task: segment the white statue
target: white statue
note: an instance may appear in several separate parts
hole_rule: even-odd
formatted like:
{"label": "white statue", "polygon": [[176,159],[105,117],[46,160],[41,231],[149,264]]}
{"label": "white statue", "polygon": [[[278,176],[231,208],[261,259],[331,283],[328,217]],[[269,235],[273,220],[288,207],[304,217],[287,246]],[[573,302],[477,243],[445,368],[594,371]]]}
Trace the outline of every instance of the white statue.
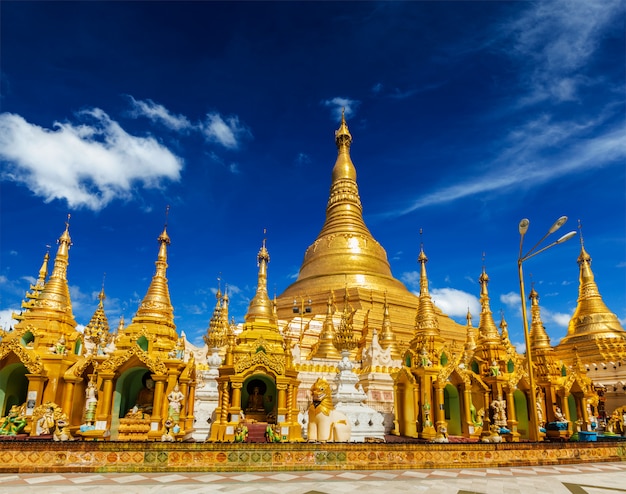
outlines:
{"label": "white statue", "polygon": [[308,432],[307,436],[309,442],[314,442],[318,441],[327,442],[349,442],[351,434],[351,426],[347,416],[343,413],[334,409],[332,401],[330,386],[326,380],[322,378],[318,378],[311,389],[312,402],[308,412],[309,417]]}
{"label": "white statue", "polygon": [[184,395],[180,391],[177,383],[167,397],[169,402],[169,406],[168,413],[176,422],[179,418],[183,400],[184,400]]}

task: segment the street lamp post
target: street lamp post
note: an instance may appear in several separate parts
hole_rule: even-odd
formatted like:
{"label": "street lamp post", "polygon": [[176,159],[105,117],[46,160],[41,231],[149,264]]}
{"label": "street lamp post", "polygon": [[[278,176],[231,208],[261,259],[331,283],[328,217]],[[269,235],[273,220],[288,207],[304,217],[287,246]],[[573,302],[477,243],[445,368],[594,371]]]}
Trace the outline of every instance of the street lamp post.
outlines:
{"label": "street lamp post", "polygon": [[300,331],[299,340],[301,341],[303,334],[303,317],[305,313],[312,313],[312,300],[307,297],[305,306],[305,297],[299,296],[300,301],[300,305],[298,307],[298,301],[295,297],[293,301],[293,306],[292,310],[294,314],[300,314]]}
{"label": "street lamp post", "polygon": [[529,226],[529,220],[525,218],[521,220],[519,224],[520,244],[518,262],[518,270],[522,308],[522,313],[528,370],[530,391],[529,438],[532,441],[539,441],[539,425],[537,419],[537,412],[536,391],[534,381],[534,373],[532,361],[532,353],[529,329],[528,325],[526,301],[522,266],[523,262],[556,245],[564,242],[576,235],[576,231],[571,231],[557,240],[546,246],[537,250],[541,243],[550,235],[559,229],[567,220],[567,216],[562,216],[556,221],[548,231],[527,253],[523,255],[523,240]]}

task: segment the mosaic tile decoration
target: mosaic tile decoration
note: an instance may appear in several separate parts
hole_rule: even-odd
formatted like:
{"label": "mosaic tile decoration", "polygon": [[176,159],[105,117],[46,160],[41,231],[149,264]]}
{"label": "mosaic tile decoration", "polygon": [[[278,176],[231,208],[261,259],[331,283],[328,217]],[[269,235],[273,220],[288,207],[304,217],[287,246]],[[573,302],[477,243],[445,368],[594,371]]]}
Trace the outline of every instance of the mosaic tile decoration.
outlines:
{"label": "mosaic tile decoration", "polygon": [[533,466],[593,462],[622,461],[626,460],[626,443],[617,442],[581,443],[519,443],[485,444],[478,443],[436,444],[362,443],[340,444],[286,443],[275,444],[185,443],[62,442],[0,441],[0,473],[53,472],[140,472],[193,471],[214,472],[243,471],[292,471],[414,469]]}

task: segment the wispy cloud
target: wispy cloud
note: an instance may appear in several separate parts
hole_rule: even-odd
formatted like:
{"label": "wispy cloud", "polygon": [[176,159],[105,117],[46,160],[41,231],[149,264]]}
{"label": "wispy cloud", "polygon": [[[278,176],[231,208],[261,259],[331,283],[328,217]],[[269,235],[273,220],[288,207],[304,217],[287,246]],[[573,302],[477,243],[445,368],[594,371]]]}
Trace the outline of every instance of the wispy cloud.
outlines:
{"label": "wispy cloud", "polygon": [[[465,318],[469,309],[472,315],[480,314],[480,303],[478,299],[474,294],[453,288],[448,287],[438,288],[430,287],[429,292],[434,304],[442,310],[447,315],[453,318]],[[417,271],[409,271],[401,274],[400,278],[407,286],[411,290],[417,295],[419,295],[419,287],[420,273]]]}
{"label": "wispy cloud", "polygon": [[204,135],[207,141],[214,143],[231,150],[238,149],[243,141],[252,137],[252,133],[248,127],[241,122],[238,116],[234,115],[224,116],[217,112],[208,113],[204,121],[191,122],[185,115],[175,115],[164,106],[149,99],[145,100],[137,100],[129,95],[128,97],[132,107],[128,115],[135,118],[146,117],[154,123],[162,124],[168,128],[177,132],[196,132]]}
{"label": "wispy cloud", "polygon": [[19,313],[19,309],[4,309],[0,311],[0,329],[8,330],[14,327],[18,322],[11,317],[13,312]]}
{"label": "wispy cloud", "polygon": [[[541,118],[513,131],[508,137],[508,145],[496,159],[486,165],[489,171],[479,176],[473,175],[468,180],[435,190],[422,196],[406,209],[387,212],[389,216],[403,215],[422,208],[450,202],[483,193],[496,191],[502,193],[524,187],[530,182],[534,186],[551,181],[559,177],[579,172],[586,172],[623,162],[626,157],[626,129],[619,125],[593,137],[585,136],[588,125],[571,122],[561,123],[553,123],[547,118]],[[567,147],[560,155],[546,156],[543,152],[557,149]],[[547,143],[552,135],[552,145]]]}
{"label": "wispy cloud", "polygon": [[344,97],[335,97],[329,100],[325,100],[321,103],[325,106],[330,108],[334,119],[339,120],[343,111],[345,110],[345,118],[353,117],[360,103],[360,101]]}
{"label": "wispy cloud", "polygon": [[529,67],[523,82],[529,92],[520,101],[525,104],[536,103],[547,99],[561,101],[566,101],[576,99],[579,86],[594,83],[578,73],[598,48],[607,29],[618,17],[623,19],[624,5],[622,0],[609,0],[598,2],[555,0],[556,1],[531,3],[514,22],[501,26],[503,34],[513,36],[514,43],[507,53]]}
{"label": "wispy cloud", "polygon": [[145,100],[137,100],[129,95],[128,97],[132,107],[130,113],[131,116],[136,118],[142,116],[147,118],[156,123],[160,123],[170,129],[178,132],[190,129],[194,127],[188,119],[183,115],[174,115],[162,105],[155,102],[149,99]]}
{"label": "wispy cloud", "polygon": [[102,110],[95,108],[78,113],[78,124],[54,122],[52,130],[28,122],[19,115],[8,113],[0,114],[0,159],[6,164],[0,178],[25,185],[31,192],[49,202],[55,199],[66,200],[71,209],[84,207],[98,211],[115,199],[128,199],[138,183],[147,188],[159,188],[165,180],[178,181],[184,162],[152,137],[131,136]]}
{"label": "wispy cloud", "polygon": [[466,317],[468,310],[474,316],[480,313],[481,307],[478,298],[473,294],[460,290],[452,288],[432,288],[430,293],[434,303],[438,307],[447,315],[454,318],[462,318]]}
{"label": "wispy cloud", "polygon": [[203,132],[208,141],[217,143],[228,149],[235,149],[239,148],[242,139],[250,137],[252,135],[249,129],[239,121],[237,116],[222,117],[219,113],[208,113],[205,122],[203,125]]}
{"label": "wispy cloud", "polygon": [[305,167],[311,164],[312,162],[311,158],[308,154],[301,152],[296,156],[296,159],[294,160],[297,167]]}
{"label": "wispy cloud", "polygon": [[[493,137],[490,147],[491,159],[478,163],[475,169],[459,176],[458,181],[430,190],[407,207],[388,212],[386,216],[403,215],[422,208],[451,202],[479,194],[508,193],[531,184],[535,186],[549,182],[564,176],[623,163],[626,158],[626,130],[623,125],[623,91],[607,85],[602,78],[588,76],[587,66],[591,63],[610,30],[621,29],[616,19],[623,19],[624,9],[622,0],[609,0],[600,3],[565,0],[524,4],[514,21],[500,24],[492,34],[496,41],[480,46],[480,50],[492,52],[497,49],[517,70],[519,96],[507,105],[490,111],[499,118],[515,116],[514,126],[508,121],[501,121],[503,128],[511,129],[506,135]],[[592,116],[585,114],[583,100],[588,94],[580,89],[594,87],[594,94],[605,93],[604,110]],[[580,112],[561,112],[562,102],[580,100]],[[541,103],[541,114],[528,117],[528,105]],[[477,56],[474,51],[466,56]]]}
{"label": "wispy cloud", "polygon": [[505,294],[501,294],[499,298],[500,302],[504,304],[507,307],[512,308],[516,308],[521,307],[521,303],[520,294],[515,292],[510,292]]}

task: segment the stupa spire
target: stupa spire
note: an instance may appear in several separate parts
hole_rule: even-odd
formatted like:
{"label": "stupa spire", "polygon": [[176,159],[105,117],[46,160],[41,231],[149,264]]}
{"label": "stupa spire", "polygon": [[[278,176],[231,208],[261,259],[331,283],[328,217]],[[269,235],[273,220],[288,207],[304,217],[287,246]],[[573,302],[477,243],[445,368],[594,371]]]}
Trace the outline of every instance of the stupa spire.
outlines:
{"label": "stupa spire", "polygon": [[156,270],[146,294],[142,301],[138,310],[135,316],[132,320],[133,324],[157,322],[175,328],[173,312],[169,291],[168,282],[166,275],[167,267],[167,248],[171,243],[166,224],[158,239],[160,245],[156,263],[155,261]]}
{"label": "stupa spire", "polygon": [[353,350],[357,345],[357,342],[354,337],[353,326],[353,318],[356,311],[349,302],[348,289],[346,284],[344,295],[344,308],[341,317],[339,328],[335,333],[335,337],[333,341],[335,347],[341,352]]}
{"label": "stupa spire", "polygon": [[[439,329],[438,320],[433,302],[429,293],[428,285],[429,285],[426,268],[426,264],[428,260],[423,248],[423,243],[421,243],[420,250],[417,261],[420,265],[420,291],[418,307],[415,323],[415,329],[416,333],[432,335],[439,335]],[[420,235],[423,233],[420,228]]]}
{"label": "stupa spire", "polygon": [[[30,292],[26,292],[24,301],[22,301],[21,308],[27,311],[31,309],[38,298],[45,285],[46,279],[48,274],[49,250],[50,246],[46,246],[49,247],[44,256],[44,259],[40,268],[38,278],[35,284],[30,284]],[[24,319],[24,313],[12,313],[12,318],[19,321]]]}
{"label": "stupa spire", "polygon": [[97,353],[98,349],[104,348],[109,341],[110,337],[109,330],[110,329],[107,317],[104,310],[104,301],[106,297],[104,290],[104,283],[98,295],[99,302],[96,310],[92,316],[89,323],[85,327],[84,332],[85,340],[89,340],[90,346],[88,350]]}
{"label": "stupa spire", "polygon": [[69,264],[69,250],[72,244],[69,232],[69,225],[70,215],[68,215],[64,231],[58,240],[58,247],[52,272],[49,278],[34,305],[37,307],[49,309],[63,314],[67,317],[73,319],[72,308],[67,278],[67,268]]}
{"label": "stupa spire", "polygon": [[207,333],[203,338],[210,350],[224,346],[226,342],[228,327],[228,314],[224,320],[224,300],[218,278],[218,286],[216,294],[216,302],[211,319],[210,318],[209,327]]}
{"label": "stupa spire", "polygon": [[472,315],[468,306],[466,317],[467,322],[466,327],[466,341],[464,347],[465,351],[470,357],[473,353],[476,347],[476,333],[475,329],[472,324]]}
{"label": "stupa spire", "polygon": [[[270,261],[269,253],[266,247],[266,238],[264,238],[260,249],[257,255],[258,277],[256,294],[251,301],[245,319],[247,323],[258,321],[270,322],[274,324],[277,322],[274,313],[271,300],[268,295],[267,286],[267,268]],[[264,230],[264,235],[266,234],[266,230]]]}
{"label": "stupa spire", "polygon": [[546,331],[541,318],[539,302],[539,296],[533,285],[530,292],[529,297],[531,304],[531,319],[530,338],[532,349],[535,350],[539,348],[551,348],[550,343],[550,339]]}
{"label": "stupa spire", "polygon": [[579,292],[576,309],[569,323],[566,337],[562,340],[561,345],[572,338],[583,336],[589,340],[590,336],[594,338],[621,339],[625,338],[624,330],[615,314],[610,311],[604,302],[597,286],[591,266],[591,257],[585,249],[581,225],[579,221],[581,250],[577,260],[579,267]]}
{"label": "stupa spire", "polygon": [[484,263],[479,280],[481,287],[481,293],[480,298],[481,310],[479,324],[479,336],[481,345],[485,343],[492,344],[500,344],[500,336],[497,329],[490,306],[490,300],[488,290],[489,277],[486,271]]}
{"label": "stupa spire", "polygon": [[44,256],[44,259],[40,268],[39,273],[38,279],[35,285],[30,287],[33,291],[38,288],[43,288],[48,274],[48,264],[50,256],[49,255],[49,249]]}
{"label": "stupa spire", "polygon": [[319,343],[312,354],[312,358],[330,358],[335,359],[341,357],[333,342],[336,336],[336,332],[333,320],[333,293],[331,292],[328,297],[327,304],[326,318],[325,318],[319,339]]}
{"label": "stupa spire", "polygon": [[395,333],[393,331],[389,311],[389,306],[387,300],[387,294],[385,290],[384,296],[383,317],[381,332],[379,339],[380,346],[384,349],[390,348],[390,353],[394,359],[401,359],[401,354],[398,345]]}
{"label": "stupa spire", "polygon": [[338,151],[337,158],[332,173],[332,181],[326,211],[326,220],[318,238],[328,234],[349,232],[362,234],[368,236],[372,236],[362,218],[362,206],[358,190],[356,169],[351,159],[350,152],[352,138],[347,125],[344,112],[342,112],[340,127],[335,133],[335,140]]}

